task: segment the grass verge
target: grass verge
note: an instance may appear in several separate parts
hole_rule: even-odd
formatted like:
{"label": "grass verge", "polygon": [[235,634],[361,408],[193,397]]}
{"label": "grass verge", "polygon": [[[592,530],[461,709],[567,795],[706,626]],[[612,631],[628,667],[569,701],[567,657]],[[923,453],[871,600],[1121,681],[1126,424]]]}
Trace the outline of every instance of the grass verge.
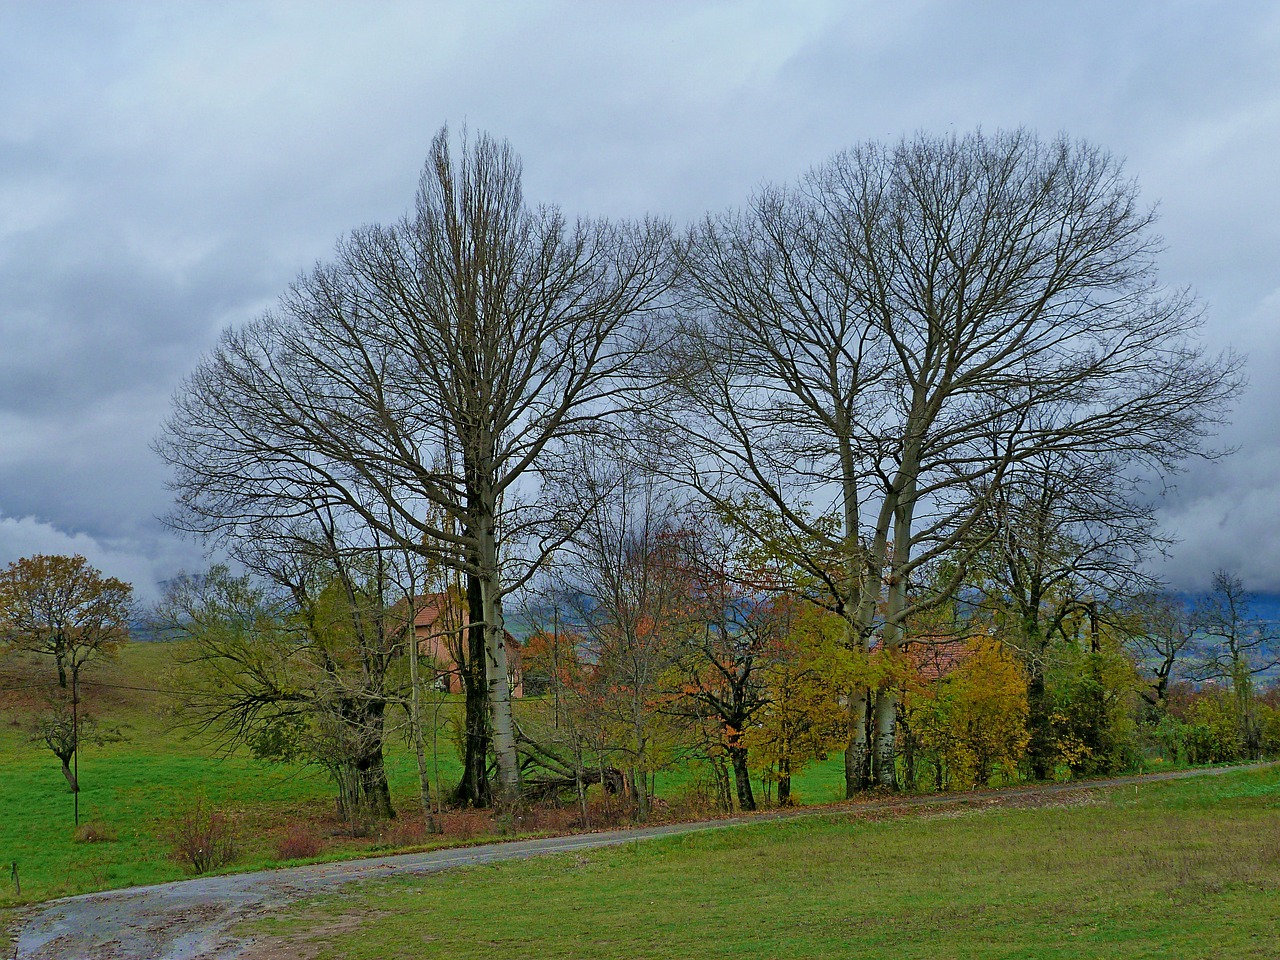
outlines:
{"label": "grass verge", "polygon": [[764,823],[587,853],[474,868],[446,875],[367,885],[350,895],[300,907],[255,928],[264,938],[258,955],[360,958],[579,958],[583,957],[678,958],[882,956],[905,958],[1275,958],[1280,952],[1280,771],[1275,767],[1209,778],[1076,793],[1041,807],[934,810],[896,818],[819,817]]}

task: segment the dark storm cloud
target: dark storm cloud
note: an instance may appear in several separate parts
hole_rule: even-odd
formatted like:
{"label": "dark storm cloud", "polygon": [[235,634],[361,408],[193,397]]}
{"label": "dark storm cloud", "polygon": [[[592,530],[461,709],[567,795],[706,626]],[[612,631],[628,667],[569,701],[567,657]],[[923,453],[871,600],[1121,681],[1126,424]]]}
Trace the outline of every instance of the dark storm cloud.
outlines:
{"label": "dark storm cloud", "polygon": [[1276,428],[1280,358],[1272,344],[1280,315],[1280,198],[1272,173],[1280,144],[1280,14],[1271,4],[1086,3],[1054,8],[1016,3],[578,4],[48,3],[31,1],[0,6],[0,563],[37,550],[80,552],[145,584],[199,560],[197,549],[171,538],[153,518],[168,509],[162,470],[149,448],[175,387],[225,326],[255,317],[345,232],[363,223],[393,219],[409,207],[430,138],[443,121],[508,137],[524,158],[526,196],[594,216],[668,215],[682,221],[740,202],[765,180],[789,180],[840,148],[914,132],[1019,126],[1088,138],[1126,158],[1148,201],[1161,201],[1165,278],[1194,288],[1205,301],[1207,342],[1250,350],[1252,385],[1224,442],[1240,447],[1235,457],[1184,473],[1163,514],[1184,540],[1165,570],[1177,586],[1194,587],[1216,564],[1237,568],[1255,588],[1280,589],[1280,553],[1267,534],[1280,523]]}

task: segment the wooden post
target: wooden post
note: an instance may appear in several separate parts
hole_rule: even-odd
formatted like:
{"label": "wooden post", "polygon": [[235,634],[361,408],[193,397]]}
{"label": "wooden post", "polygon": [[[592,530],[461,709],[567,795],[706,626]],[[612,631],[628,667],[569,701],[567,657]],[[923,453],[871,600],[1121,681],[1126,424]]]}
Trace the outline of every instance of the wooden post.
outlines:
{"label": "wooden post", "polygon": [[79,822],[79,811],[78,738],[78,666],[73,664],[72,676],[73,708],[73,776],[74,781],[73,791],[74,823],[78,828]]}

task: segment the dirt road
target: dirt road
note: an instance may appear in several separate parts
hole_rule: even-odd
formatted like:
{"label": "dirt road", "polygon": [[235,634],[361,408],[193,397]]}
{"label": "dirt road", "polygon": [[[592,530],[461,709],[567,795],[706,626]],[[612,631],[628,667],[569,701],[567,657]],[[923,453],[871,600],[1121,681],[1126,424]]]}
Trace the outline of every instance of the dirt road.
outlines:
{"label": "dirt road", "polygon": [[904,796],[728,819],[478,846],[205,878],[92,894],[49,902],[32,909],[21,926],[14,960],[231,960],[242,955],[250,944],[231,933],[237,923],[263,916],[294,901],[327,893],[352,882],[394,876],[429,874],[463,866],[613,845],[626,842],[744,824],[779,817],[881,814],[920,807],[943,808],[966,804],[1000,805],[1050,802],[1064,794],[1141,783],[1227,773],[1243,769],[1234,767],[1166,773],[1069,784],[1052,784],[964,794]]}

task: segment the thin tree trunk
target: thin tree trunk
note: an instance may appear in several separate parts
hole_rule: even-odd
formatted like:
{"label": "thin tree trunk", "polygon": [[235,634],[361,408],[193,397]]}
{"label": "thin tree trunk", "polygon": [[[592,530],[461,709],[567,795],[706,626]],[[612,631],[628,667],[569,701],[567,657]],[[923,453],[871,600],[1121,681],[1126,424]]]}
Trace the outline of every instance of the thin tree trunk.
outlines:
{"label": "thin tree trunk", "polygon": [[582,821],[583,828],[589,828],[589,814],[586,795],[583,757],[581,741],[574,730],[574,763],[575,785]]}
{"label": "thin tree trunk", "polygon": [[904,786],[908,790],[914,789],[916,785],[917,773],[916,769],[917,737],[914,730],[909,726],[904,717],[898,722],[903,731]]}
{"label": "thin tree trunk", "polygon": [[429,833],[435,833],[440,830],[433,806],[429,770],[427,766],[425,744],[422,727],[420,696],[421,696],[418,640],[411,626],[408,644],[411,689],[410,694],[410,719],[415,757],[418,772],[420,789],[420,801],[424,823]]}
{"label": "thin tree trunk", "polygon": [[62,771],[72,793],[79,793],[78,781],[71,767],[71,760],[75,753],[69,753],[64,756],[59,754],[62,766]]}
{"label": "thin tree trunk", "polygon": [[636,766],[632,768],[631,775],[632,798],[636,805],[636,819],[641,822],[647,821],[650,814],[650,800],[647,789],[646,776],[642,765],[646,760],[644,748],[642,746],[636,756]]}
{"label": "thin tree trunk", "polygon": [[779,765],[778,787],[777,800],[779,806],[788,806],[791,802],[791,773],[790,762],[784,758]]}
{"label": "thin tree trunk", "polygon": [[739,807],[744,811],[754,811],[757,807],[753,794],[749,772],[747,766],[747,750],[740,746],[730,746],[728,751],[732,763]]}

